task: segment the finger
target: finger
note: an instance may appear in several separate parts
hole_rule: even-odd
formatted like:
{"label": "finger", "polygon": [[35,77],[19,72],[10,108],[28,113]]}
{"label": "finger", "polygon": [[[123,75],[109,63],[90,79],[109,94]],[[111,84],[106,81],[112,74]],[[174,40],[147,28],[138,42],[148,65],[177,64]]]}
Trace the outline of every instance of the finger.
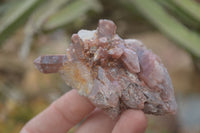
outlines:
{"label": "finger", "polygon": [[95,111],[97,110],[95,110],[77,130],[76,133],[111,133],[112,130],[116,122],[113,120],[106,114],[103,111],[99,110]]}
{"label": "finger", "polygon": [[144,133],[147,125],[147,120],[143,112],[142,111],[134,110],[128,110],[124,112],[123,113],[120,117],[120,118],[116,124],[112,132],[113,133]]}
{"label": "finger", "polygon": [[22,133],[65,133],[77,123],[80,121],[94,109],[94,107],[86,98],[79,95],[76,90],[71,90],[71,91],[67,93],[63,96],[50,105],[47,109],[42,112],[25,125],[21,132]]}

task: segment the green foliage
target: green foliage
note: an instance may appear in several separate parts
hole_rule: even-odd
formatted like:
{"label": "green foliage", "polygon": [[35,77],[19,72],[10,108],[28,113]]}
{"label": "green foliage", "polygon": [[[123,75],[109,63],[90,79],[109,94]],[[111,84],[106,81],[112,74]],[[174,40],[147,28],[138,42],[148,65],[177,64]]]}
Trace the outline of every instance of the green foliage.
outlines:
{"label": "green foliage", "polygon": [[160,4],[166,9],[170,12],[174,14],[175,17],[176,15],[176,18],[180,20],[184,25],[188,26],[193,29],[195,29],[195,30],[200,28],[200,23],[193,18],[190,14],[187,14],[189,13],[184,11],[186,10],[184,10],[172,1],[166,0],[168,1],[159,0],[155,0]]}
{"label": "green foliage", "polygon": [[[189,52],[196,58],[200,58],[200,35],[194,31],[190,30],[189,28],[184,25],[173,16],[168,13],[159,3],[158,1],[154,0],[126,0],[126,2],[130,4],[140,12],[157,28],[179,44],[180,46],[184,48]],[[200,10],[199,6],[195,6],[196,8],[186,12],[188,12],[189,13],[198,20],[199,10]],[[184,8],[184,10],[189,10],[188,8],[185,8],[185,4],[190,4],[193,8],[192,2],[187,2],[190,0],[186,0],[179,2],[177,2],[181,0],[176,0],[173,2],[177,1],[176,4],[178,4],[182,3],[180,8]],[[165,5],[171,6],[170,0],[168,0],[164,2],[162,1]],[[184,15],[184,12],[181,13]]]}
{"label": "green foliage", "polygon": [[7,9],[5,13],[1,16],[0,23],[0,45],[14,32],[21,24],[25,22],[25,21],[31,13],[38,5],[38,4],[42,2],[44,0],[20,0],[18,1],[14,1],[14,4],[10,4],[10,7],[4,8]]}
{"label": "green foliage", "polygon": [[[69,4],[69,5],[59,11],[50,17],[44,25],[44,29],[47,30],[51,30],[67,24],[73,22],[73,21],[87,13],[89,10],[93,10],[98,12],[102,10],[102,8],[98,2],[99,1],[93,0],[78,0],[74,2]],[[86,6],[81,6],[84,5]]]}
{"label": "green foliage", "polygon": [[0,13],[1,17],[0,22],[0,45],[2,45],[5,40],[17,29],[24,23],[28,20],[28,21],[25,27],[25,38],[20,53],[20,57],[23,59],[28,55],[32,42],[34,35],[40,31],[45,30],[50,30],[55,29],[72,22],[81,17],[84,15],[86,15],[88,11],[92,10],[96,12],[102,11],[101,10],[101,4],[96,0],[16,0],[12,2],[14,3],[6,3],[0,7]]}
{"label": "green foliage", "polygon": [[43,4],[34,11],[30,17],[28,22],[27,23],[25,27],[25,36],[24,43],[23,43],[21,48],[20,55],[21,59],[25,59],[28,54],[30,50],[30,46],[31,46],[34,35],[38,32],[42,30],[42,27],[44,23],[48,18],[49,17],[57,11],[64,5],[67,5],[65,4],[71,0],[50,0],[48,1],[46,0]]}
{"label": "green foliage", "polygon": [[171,2],[175,4],[182,9],[183,9],[184,12],[189,14],[190,15],[199,22],[200,22],[200,5],[193,0],[170,0]]}

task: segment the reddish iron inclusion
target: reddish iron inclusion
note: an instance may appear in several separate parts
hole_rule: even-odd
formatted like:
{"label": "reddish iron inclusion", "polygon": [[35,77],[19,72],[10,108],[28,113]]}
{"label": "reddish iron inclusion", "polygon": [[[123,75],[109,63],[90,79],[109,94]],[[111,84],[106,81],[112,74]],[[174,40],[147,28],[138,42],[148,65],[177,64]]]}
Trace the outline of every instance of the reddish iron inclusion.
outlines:
{"label": "reddish iron inclusion", "polygon": [[174,95],[174,91],[169,74],[168,74],[167,70],[161,62],[160,58],[151,51],[146,48],[140,41],[133,39],[121,39],[116,33],[116,26],[111,20],[99,20],[99,24],[96,30],[88,31],[90,30],[80,30],[77,34],[73,34],[71,38],[72,42],[65,55],[50,55],[38,57],[34,62],[38,71],[45,73],[54,73],[59,72],[65,81],[67,85],[77,89],[80,95],[87,97],[96,106],[102,109],[108,113],[114,118],[119,115],[122,111],[130,108],[142,110],[146,113],[150,114],[159,115],[176,112],[176,101]]}

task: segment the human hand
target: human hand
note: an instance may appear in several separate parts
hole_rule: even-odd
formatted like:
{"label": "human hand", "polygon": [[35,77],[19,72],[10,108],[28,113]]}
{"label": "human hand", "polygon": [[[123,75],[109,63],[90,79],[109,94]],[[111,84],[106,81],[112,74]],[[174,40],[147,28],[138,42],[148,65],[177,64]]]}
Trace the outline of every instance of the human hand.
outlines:
{"label": "human hand", "polygon": [[84,97],[79,95],[76,90],[73,89],[60,98],[54,102],[46,109],[27,123],[20,132],[23,133],[66,133],[71,128],[85,118],[87,119],[79,126],[75,133],[141,133],[145,132],[147,124],[147,119],[142,111],[132,110],[128,110],[122,113],[119,119],[114,121],[109,117],[102,111],[95,109],[95,108],[88,99]]}

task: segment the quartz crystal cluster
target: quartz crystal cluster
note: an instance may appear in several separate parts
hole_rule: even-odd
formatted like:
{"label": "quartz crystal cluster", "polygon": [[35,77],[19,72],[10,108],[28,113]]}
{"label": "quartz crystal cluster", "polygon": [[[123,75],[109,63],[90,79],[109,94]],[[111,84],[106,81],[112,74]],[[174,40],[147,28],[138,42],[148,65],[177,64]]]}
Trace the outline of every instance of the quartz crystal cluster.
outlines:
{"label": "quartz crystal cluster", "polygon": [[52,73],[59,72],[65,81],[67,85],[78,90],[79,94],[86,97],[97,107],[102,109],[114,118],[119,115],[123,111],[130,108],[141,110],[148,114],[161,115],[169,113],[176,113],[176,103],[174,95],[174,90],[167,70],[162,63],[159,57],[145,47],[140,41],[133,39],[122,39],[116,33],[116,26],[112,21],[103,19],[100,20],[96,30],[80,30],[77,34],[73,34],[70,41],[72,42],[67,50],[65,55],[50,55],[38,57],[34,62],[38,70],[44,73]]}

